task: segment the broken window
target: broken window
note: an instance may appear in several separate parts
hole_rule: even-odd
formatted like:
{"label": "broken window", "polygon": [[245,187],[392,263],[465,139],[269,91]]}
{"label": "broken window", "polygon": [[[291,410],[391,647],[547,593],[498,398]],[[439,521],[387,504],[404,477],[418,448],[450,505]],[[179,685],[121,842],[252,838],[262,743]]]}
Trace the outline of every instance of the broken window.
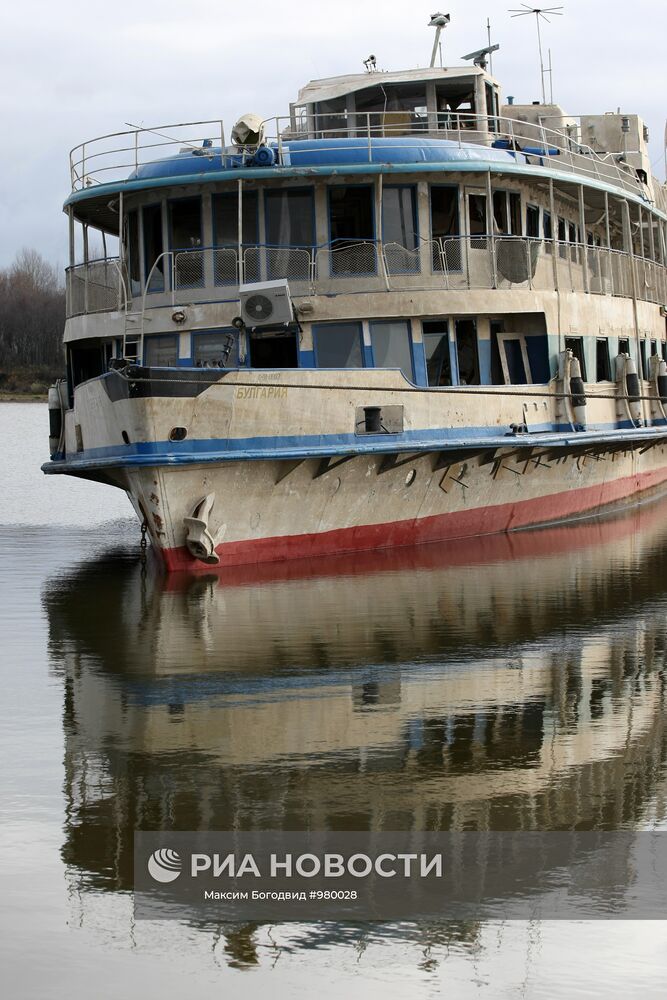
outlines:
{"label": "broken window", "polygon": [[428,386],[448,386],[452,385],[449,339],[449,323],[445,320],[423,322],[422,326],[424,349],[426,358]]}

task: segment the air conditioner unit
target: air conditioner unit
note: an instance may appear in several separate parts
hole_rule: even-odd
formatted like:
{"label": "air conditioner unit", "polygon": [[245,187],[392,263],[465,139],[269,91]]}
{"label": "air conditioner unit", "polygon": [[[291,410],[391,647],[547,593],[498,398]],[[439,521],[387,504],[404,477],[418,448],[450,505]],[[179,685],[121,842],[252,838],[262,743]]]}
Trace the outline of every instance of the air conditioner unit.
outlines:
{"label": "air conditioner unit", "polygon": [[246,326],[250,328],[286,324],[294,321],[294,314],[287,279],[285,279],[240,285],[239,294],[242,318]]}

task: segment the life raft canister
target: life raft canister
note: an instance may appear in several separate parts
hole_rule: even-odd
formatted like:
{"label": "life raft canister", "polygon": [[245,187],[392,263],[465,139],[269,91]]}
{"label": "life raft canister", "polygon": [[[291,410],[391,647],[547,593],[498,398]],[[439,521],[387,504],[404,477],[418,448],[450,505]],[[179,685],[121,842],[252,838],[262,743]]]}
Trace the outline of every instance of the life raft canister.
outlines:
{"label": "life raft canister", "polygon": [[651,419],[651,423],[664,423],[667,418],[665,407],[667,400],[667,364],[661,356],[656,353],[649,358],[649,402]]}
{"label": "life raft canister", "polygon": [[569,372],[569,390],[571,402],[576,424],[582,427],[586,427],[586,405],[587,403],[583,379],[581,376],[581,369],[579,360],[573,356],[570,361]]}
{"label": "life raft canister", "polygon": [[52,459],[58,452],[63,429],[63,409],[59,385],[57,382],[48,389],[49,437],[49,441],[50,455]]}
{"label": "life raft canister", "polygon": [[663,405],[667,404],[667,363],[665,360],[661,359],[658,366],[657,385],[657,389],[658,397]]}
{"label": "life raft canister", "polygon": [[562,416],[566,421],[572,424],[575,429],[584,430],[587,422],[586,413],[587,402],[584,383],[581,374],[581,368],[579,360],[574,356],[571,349],[566,349],[559,354],[559,382],[562,395],[562,404],[559,408]]}
{"label": "life raft canister", "polygon": [[616,359],[617,373],[617,391],[621,400],[625,405],[625,411],[635,425],[640,426],[642,422],[642,413],[640,383],[635,363],[629,354],[619,354]]}

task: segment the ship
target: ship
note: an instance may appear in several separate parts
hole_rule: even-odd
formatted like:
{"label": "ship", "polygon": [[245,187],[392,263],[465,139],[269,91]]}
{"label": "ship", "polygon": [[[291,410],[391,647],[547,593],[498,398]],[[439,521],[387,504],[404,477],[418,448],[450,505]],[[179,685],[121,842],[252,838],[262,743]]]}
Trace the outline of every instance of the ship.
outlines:
{"label": "ship", "polygon": [[[584,516],[657,489],[667,481],[667,186],[652,175],[647,124],[635,113],[572,115],[551,98],[523,104],[503,93],[490,68],[491,44],[452,66],[427,68],[383,72],[370,56],[363,72],[307,82],[285,115],[269,119],[242,112],[228,132],[222,120],[138,128],[84,142],[70,153],[71,191],[66,201],[70,248],[64,340],[68,375],[49,390],[51,458],[42,468],[124,489],[166,570],[185,571],[339,554],[497,533]],[[448,16],[433,15],[437,38]]]}

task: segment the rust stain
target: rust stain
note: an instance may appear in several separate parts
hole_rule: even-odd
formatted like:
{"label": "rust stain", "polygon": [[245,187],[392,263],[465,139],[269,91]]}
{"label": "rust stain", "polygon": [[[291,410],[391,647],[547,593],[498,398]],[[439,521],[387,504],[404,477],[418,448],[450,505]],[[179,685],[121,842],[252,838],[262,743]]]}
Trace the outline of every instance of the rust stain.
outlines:
{"label": "rust stain", "polygon": [[160,502],[159,498],[155,493],[151,493],[149,497],[150,501],[155,504],[159,504]]}
{"label": "rust stain", "polygon": [[163,533],[163,521],[161,517],[158,513],[154,512],[152,515],[158,533]]}

